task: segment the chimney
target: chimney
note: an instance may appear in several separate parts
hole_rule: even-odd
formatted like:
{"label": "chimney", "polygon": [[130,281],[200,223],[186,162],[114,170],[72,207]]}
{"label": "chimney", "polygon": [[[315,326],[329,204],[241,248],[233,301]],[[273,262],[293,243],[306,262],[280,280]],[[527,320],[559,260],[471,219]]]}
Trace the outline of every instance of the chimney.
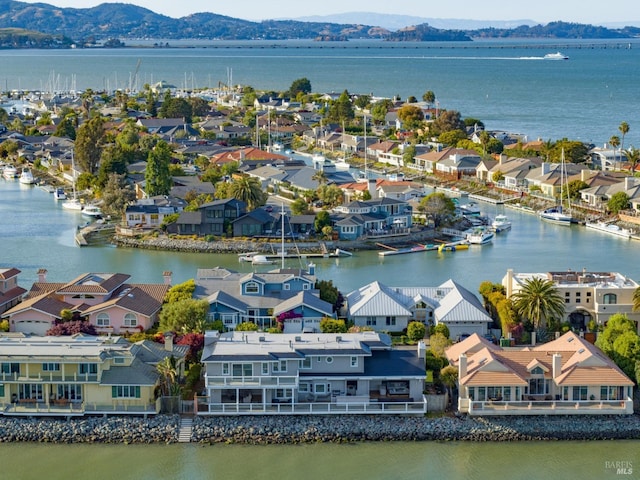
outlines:
{"label": "chimney", "polygon": [[174,334],[171,332],[165,332],[164,336],[165,344],[164,342],[165,348],[165,350],[171,352],[173,351],[173,344]]}
{"label": "chimney", "polygon": [[511,298],[511,297],[513,293],[513,269],[508,269],[507,272],[505,285],[506,295],[507,299]]}
{"label": "chimney", "polygon": [[37,271],[38,278],[38,282],[43,283],[45,283],[46,282],[47,270],[43,268],[42,268]]}
{"label": "chimney", "polygon": [[316,267],[314,263],[309,263],[307,267],[308,271],[308,274],[313,276],[314,274],[315,276],[315,267]]}
{"label": "chimney", "polygon": [[536,332],[534,331],[530,333],[531,337],[531,345],[534,346],[536,345]]}
{"label": "chimney", "polygon": [[624,186],[625,186],[625,190],[629,190],[634,187],[636,183],[635,181],[635,177],[634,177],[628,176],[630,177],[625,177],[625,181]]}
{"label": "chimney", "polygon": [[420,359],[424,359],[426,354],[426,345],[424,341],[419,341],[417,345],[417,351],[419,360]]}
{"label": "chimney", "polygon": [[551,171],[550,164],[546,162],[543,162],[541,168],[542,166],[542,169],[541,174],[543,175],[547,174]]}
{"label": "chimney", "polygon": [[166,285],[171,285],[172,281],[172,272],[170,271],[164,271],[162,275],[163,275],[164,283]]}
{"label": "chimney", "polygon": [[460,380],[467,376],[467,357],[465,354],[461,354],[459,358],[459,366],[458,379]]}
{"label": "chimney", "polygon": [[561,358],[562,358],[560,354],[554,353],[552,359],[552,373],[553,379],[556,379],[561,373]]}
{"label": "chimney", "polygon": [[369,179],[368,182],[368,190],[372,199],[377,199],[378,197],[378,193],[376,187],[377,183],[376,179]]}

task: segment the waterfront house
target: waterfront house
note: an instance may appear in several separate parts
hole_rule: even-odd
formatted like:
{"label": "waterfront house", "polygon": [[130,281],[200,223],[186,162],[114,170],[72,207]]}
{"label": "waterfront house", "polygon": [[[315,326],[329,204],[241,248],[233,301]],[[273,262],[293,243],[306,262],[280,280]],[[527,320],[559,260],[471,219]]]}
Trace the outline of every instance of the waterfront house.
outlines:
{"label": "waterfront house", "polygon": [[610,173],[599,172],[590,179],[590,187],[580,191],[581,200],[590,206],[598,208],[606,209],[607,203],[613,195],[619,192],[624,192],[628,197],[631,208],[635,210],[640,210],[640,179],[633,177],[628,177],[620,178]]}
{"label": "waterfront house", "polygon": [[364,201],[353,201],[335,208],[334,227],[338,234],[340,239],[353,240],[365,235],[370,236],[388,236],[407,235],[412,225],[412,215],[413,209],[407,201],[384,197]]}
{"label": "waterfront house", "polygon": [[553,341],[533,347],[515,348],[502,348],[475,334],[447,349],[446,356],[450,364],[457,367],[459,389],[458,410],[469,415],[592,415],[633,414],[633,383],[600,349],[570,331]]}
{"label": "waterfront house", "polygon": [[269,328],[279,325],[285,333],[319,332],[321,319],[336,317],[331,304],[319,298],[319,292],[315,287],[316,278],[314,269],[311,265],[309,270],[297,269],[277,269],[265,272],[242,273],[219,267],[211,269],[198,269],[195,281],[196,287],[193,298],[206,299],[210,305],[208,316],[209,321],[221,320],[227,330],[233,330],[242,323],[247,322],[255,323],[261,328]]}
{"label": "waterfront house", "polygon": [[157,321],[164,297],[170,287],[171,279],[171,272],[165,272],[163,284],[134,284],[128,282],[130,275],[118,273],[85,273],[69,282],[46,282],[46,270],[42,269],[38,272],[39,280],[34,283],[22,302],[2,314],[2,318],[8,318],[11,332],[20,332],[33,335],[44,335],[56,322],[61,320],[63,310],[69,310],[78,317],[87,319],[101,333],[137,332],[147,330]]}
{"label": "waterfront house", "polygon": [[201,361],[204,367],[206,397],[198,400],[198,413],[202,415],[223,415],[368,414],[409,414],[424,415],[427,407],[423,394],[425,374],[424,343],[420,343],[417,349],[393,348],[387,335],[368,331],[360,333],[338,334],[272,334],[260,332],[206,332]]}
{"label": "waterfront house", "polygon": [[492,320],[477,297],[451,279],[436,287],[390,287],[376,280],[346,295],[347,318],[357,326],[372,328],[377,331],[404,332],[410,322],[417,321],[429,326],[443,324],[448,327],[451,338],[473,334],[486,335]]}
{"label": "waterfront house", "polygon": [[4,333],[0,338],[0,414],[7,416],[48,416],[117,415],[143,415],[160,413],[160,403],[155,397],[160,378],[155,365],[166,356],[173,356],[181,370],[187,346],[173,346],[172,341],[167,342],[164,347],[145,341],[133,344],[118,336],[89,336],[81,334],[62,337],[42,337]]}
{"label": "waterfront house", "polygon": [[0,315],[7,311],[19,303],[26,292],[26,290],[18,285],[18,275],[22,272],[16,268],[0,268]]}
{"label": "waterfront house", "polygon": [[[537,159],[507,157],[501,154],[497,163],[493,165],[491,169],[487,172],[487,177],[488,181],[495,184],[499,187],[513,191],[520,191],[527,188],[527,176],[530,171],[541,166],[542,161]],[[495,179],[496,175],[503,177],[497,181]]]}
{"label": "waterfront house", "polygon": [[232,222],[246,214],[246,206],[245,202],[230,198],[218,200],[201,205],[196,211],[183,211],[176,222],[168,227],[168,231],[182,235],[196,235],[200,236],[209,235],[221,236],[232,232]]}
{"label": "waterfront house", "polygon": [[640,313],[633,310],[633,294],[639,286],[637,282],[628,277],[616,272],[595,272],[584,269],[580,271],[563,271],[540,273],[516,273],[510,268],[502,280],[502,284],[505,288],[507,298],[521,290],[525,282],[533,278],[538,278],[551,281],[565,302],[565,316],[560,320],[570,322],[573,329],[585,331],[589,322],[593,320],[599,325],[604,325],[613,314],[623,314],[638,324],[640,320]]}

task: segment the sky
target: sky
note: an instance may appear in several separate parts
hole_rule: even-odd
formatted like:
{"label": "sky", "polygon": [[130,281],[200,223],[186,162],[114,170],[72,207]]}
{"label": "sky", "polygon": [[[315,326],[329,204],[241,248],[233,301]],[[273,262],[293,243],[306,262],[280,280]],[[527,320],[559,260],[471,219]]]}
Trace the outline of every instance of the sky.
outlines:
{"label": "sky", "polygon": [[[304,17],[314,15],[324,15],[355,12],[368,12],[416,16],[426,18],[488,20],[531,20],[542,23],[559,20],[569,22],[592,24],[619,22],[637,23],[640,18],[640,3],[636,0],[546,0],[528,1],[490,0],[457,0],[453,1],[433,0],[349,0],[325,0],[317,1],[281,0],[274,1],[256,0],[190,0],[183,2],[172,0],[119,0],[119,3],[131,3],[171,17],[177,18],[200,12],[207,12],[249,20],[255,20]],[[96,0],[44,0],[40,3],[47,3],[60,7],[88,8],[103,3],[116,3]],[[33,3],[37,0],[27,0],[27,3]]]}

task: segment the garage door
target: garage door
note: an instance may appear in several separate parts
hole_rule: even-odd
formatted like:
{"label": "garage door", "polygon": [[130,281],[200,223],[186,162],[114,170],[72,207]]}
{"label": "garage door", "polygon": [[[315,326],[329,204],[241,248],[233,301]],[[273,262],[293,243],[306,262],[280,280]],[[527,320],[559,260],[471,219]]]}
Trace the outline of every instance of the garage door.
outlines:
{"label": "garage door", "polygon": [[15,331],[18,332],[27,333],[40,336],[44,336],[46,332],[50,327],[50,323],[45,321],[35,320],[18,320],[15,324]]}

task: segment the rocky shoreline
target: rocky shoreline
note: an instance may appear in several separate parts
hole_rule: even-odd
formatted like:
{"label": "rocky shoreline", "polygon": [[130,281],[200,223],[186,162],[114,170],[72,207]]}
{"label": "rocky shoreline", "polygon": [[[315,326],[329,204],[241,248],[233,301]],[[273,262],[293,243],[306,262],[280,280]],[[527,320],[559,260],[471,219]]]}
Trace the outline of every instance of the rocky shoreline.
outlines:
{"label": "rocky shoreline", "polygon": [[[379,441],[451,441],[494,442],[558,440],[607,440],[640,439],[640,415],[624,416],[505,417],[501,418],[441,417],[435,418],[411,417],[349,416],[259,416],[235,417],[198,417],[194,418],[191,442],[203,444],[242,444],[251,445],[325,443],[343,443]],[[63,419],[0,418],[0,443],[17,442],[31,442],[64,444],[83,443],[140,444],[177,443],[181,417],[174,415],[159,415],[145,419],[138,417],[98,417]]]}

